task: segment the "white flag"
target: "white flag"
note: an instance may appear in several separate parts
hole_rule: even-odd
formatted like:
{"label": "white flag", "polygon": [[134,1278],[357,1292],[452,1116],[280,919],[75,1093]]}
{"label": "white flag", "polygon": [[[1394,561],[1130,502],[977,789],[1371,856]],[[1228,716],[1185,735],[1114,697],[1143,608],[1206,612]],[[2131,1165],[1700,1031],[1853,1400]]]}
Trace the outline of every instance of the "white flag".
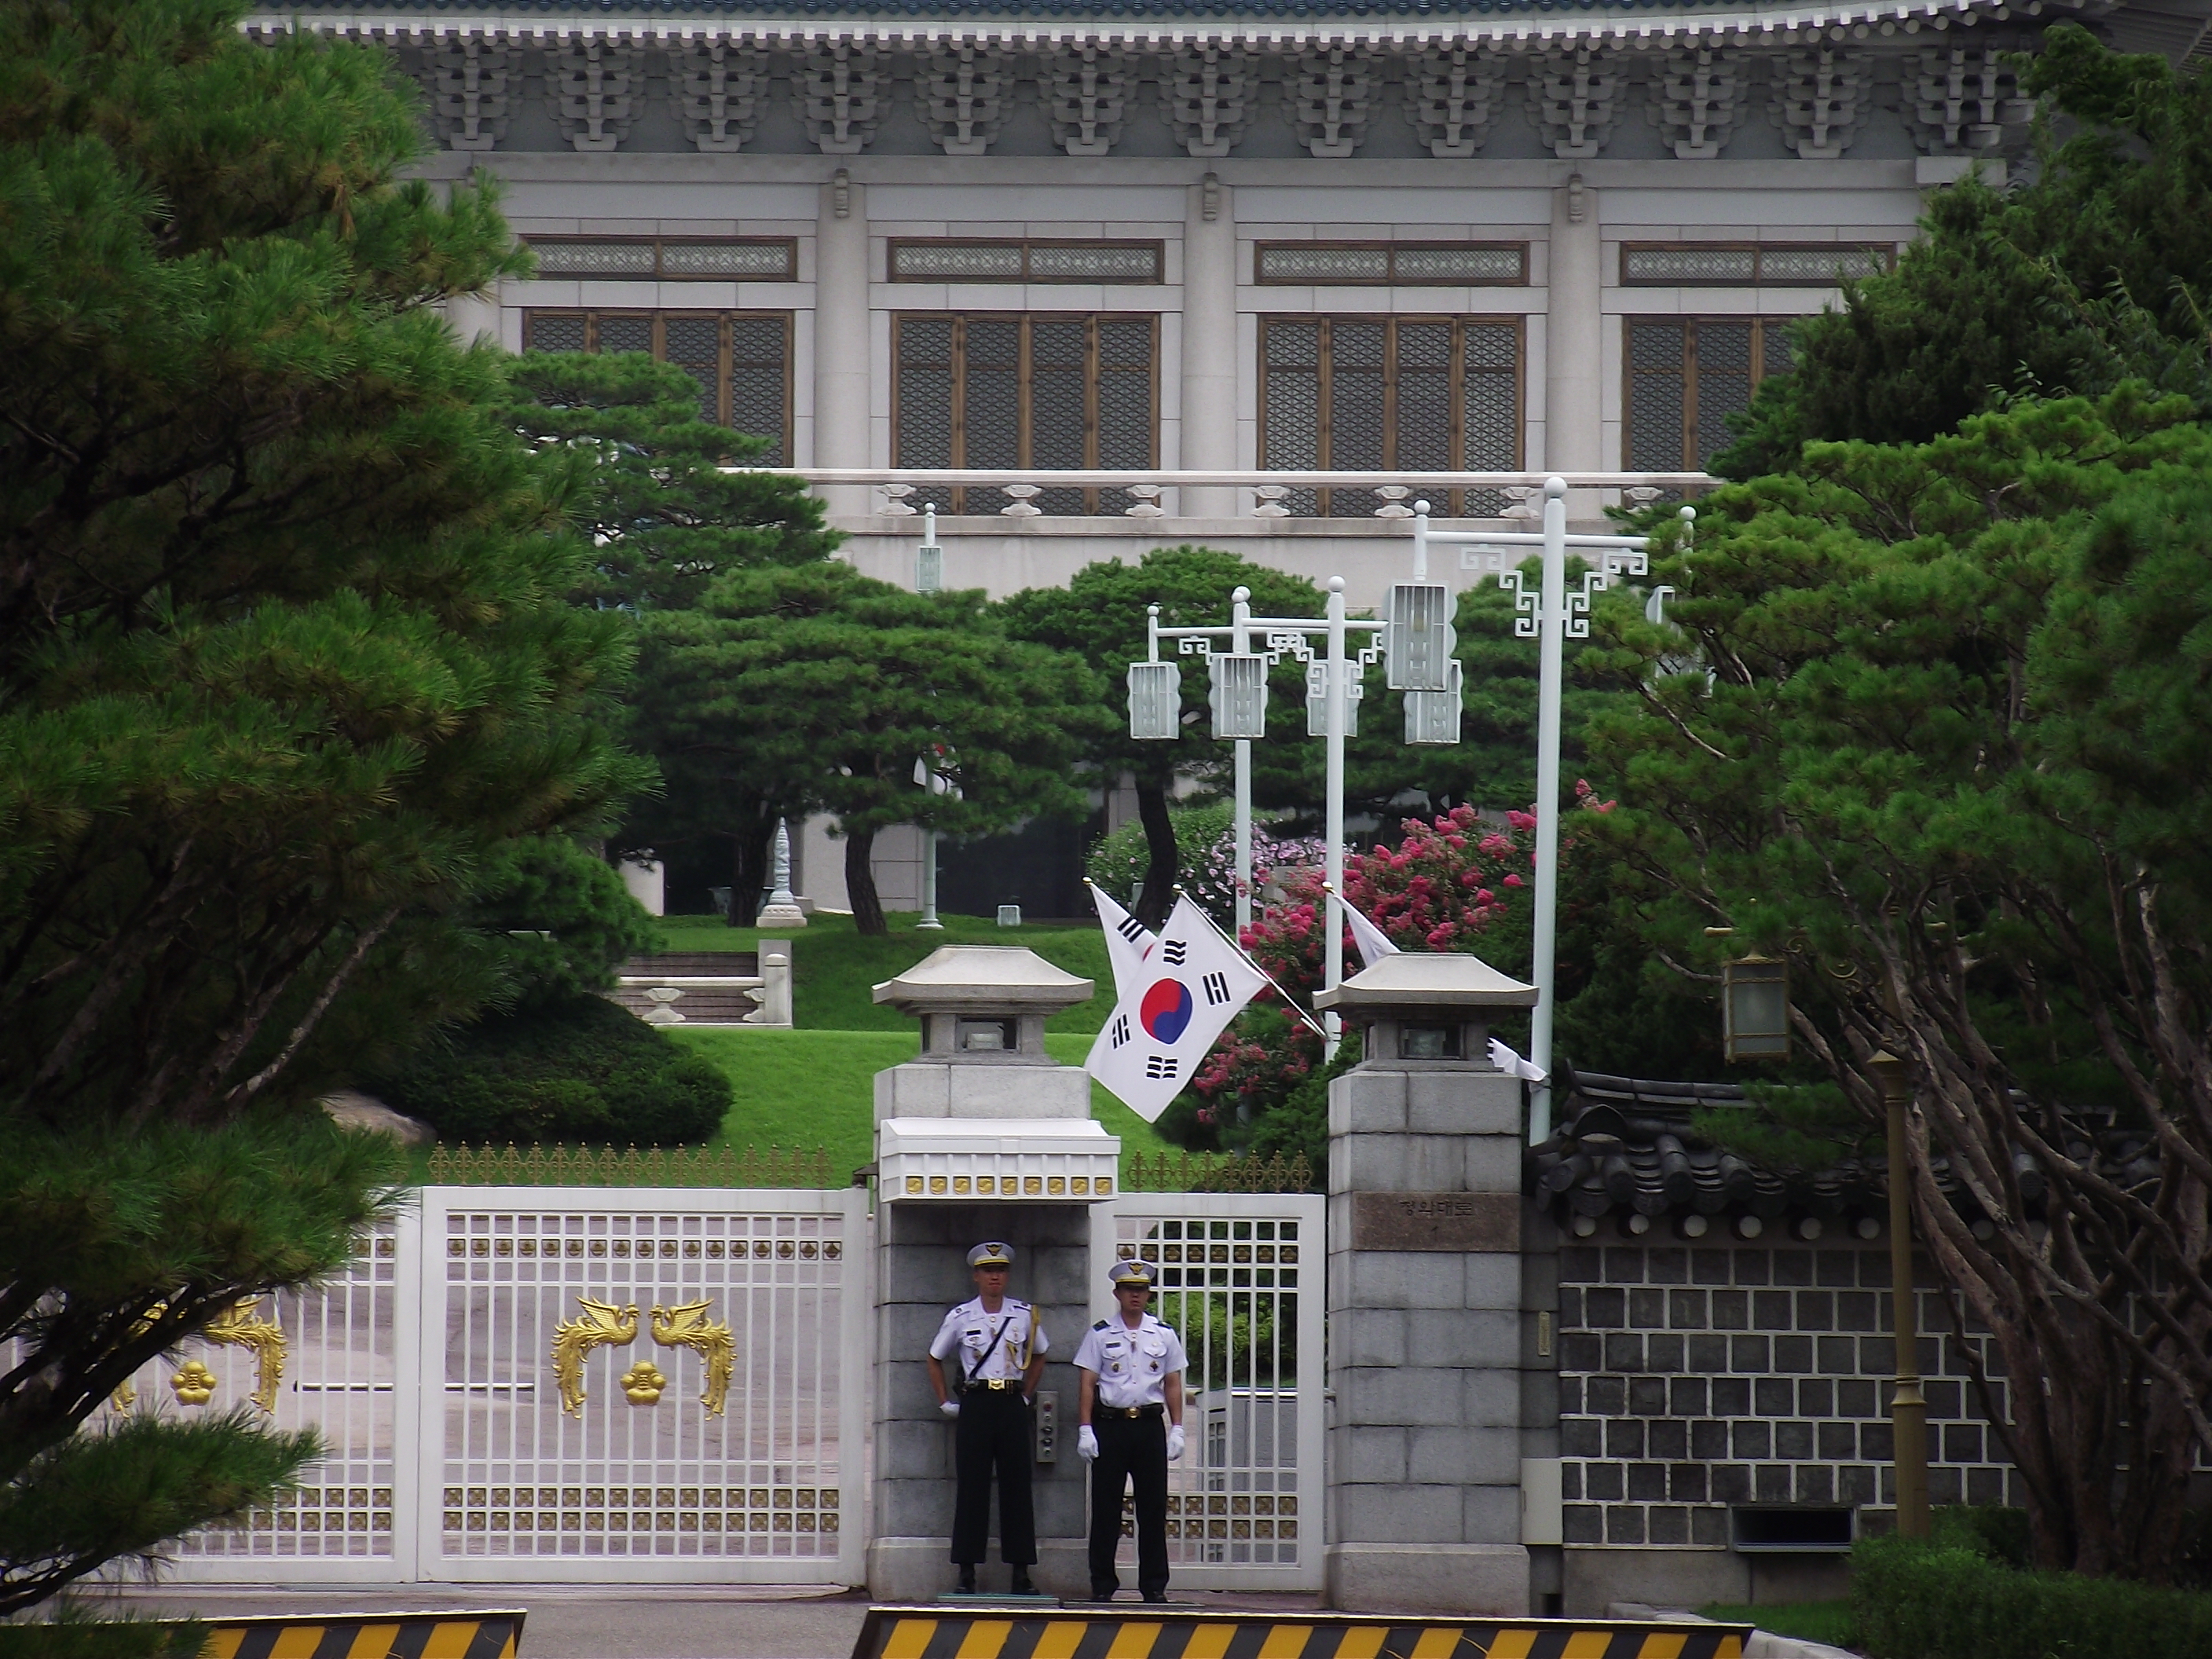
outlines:
{"label": "white flag", "polygon": [[1379,927],[1359,910],[1341,896],[1332,895],[1343,913],[1364,965],[1371,968],[1384,957],[1399,953],[1399,947],[1390,941]]}
{"label": "white flag", "polygon": [[1148,957],[1134,958],[1138,971],[1120,990],[1117,1005],[1094,1044],[1085,1065],[1090,1075],[1148,1122],[1155,1121],[1190,1079],[1220,1033],[1267,981],[1186,897],[1180,898]]}
{"label": "white flag", "polygon": [[1532,1083],[1541,1084],[1547,1080],[1547,1073],[1531,1060],[1523,1057],[1500,1040],[1493,1037],[1489,1042],[1489,1059],[1497,1069]]}
{"label": "white flag", "polygon": [[[1143,926],[1103,889],[1091,884],[1115,978],[1117,1000],[1126,1000],[1140,979],[1158,966],[1158,937]],[[1152,977],[1143,977],[1143,984],[1149,984]]]}

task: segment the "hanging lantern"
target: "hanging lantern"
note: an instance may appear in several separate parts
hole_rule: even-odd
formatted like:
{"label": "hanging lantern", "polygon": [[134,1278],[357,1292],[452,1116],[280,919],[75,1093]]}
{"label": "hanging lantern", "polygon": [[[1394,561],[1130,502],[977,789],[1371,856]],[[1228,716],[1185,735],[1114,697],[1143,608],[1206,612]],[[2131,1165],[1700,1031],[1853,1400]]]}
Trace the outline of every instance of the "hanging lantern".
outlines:
{"label": "hanging lantern", "polygon": [[[1306,673],[1307,734],[1310,737],[1327,737],[1328,669],[1325,660],[1309,664]],[[1347,738],[1358,736],[1359,703],[1364,690],[1355,669],[1346,685],[1344,734]]]}
{"label": "hanging lantern", "polygon": [[1223,740],[1264,738],[1266,732],[1266,717],[1267,659],[1262,654],[1217,653],[1212,655],[1210,698],[1213,738]]}
{"label": "hanging lantern", "polygon": [[1724,964],[1723,994],[1724,1052],[1729,1061],[1753,1060],[1786,1060],[1790,1054],[1790,1018],[1786,963],[1778,960],[1757,955]]}
{"label": "hanging lantern", "polygon": [[1454,664],[1455,631],[1450,624],[1455,605],[1449,588],[1439,584],[1398,584],[1392,586],[1387,630],[1387,686],[1396,690],[1442,691],[1447,689]]}
{"label": "hanging lantern", "polygon": [[1173,662],[1143,662],[1131,665],[1127,676],[1130,736],[1136,740],[1173,739],[1181,736],[1180,668]]}
{"label": "hanging lantern", "polygon": [[1454,659],[1448,664],[1447,689],[1441,690],[1407,690],[1404,696],[1404,742],[1416,745],[1452,745],[1460,743],[1462,709],[1461,664]]}

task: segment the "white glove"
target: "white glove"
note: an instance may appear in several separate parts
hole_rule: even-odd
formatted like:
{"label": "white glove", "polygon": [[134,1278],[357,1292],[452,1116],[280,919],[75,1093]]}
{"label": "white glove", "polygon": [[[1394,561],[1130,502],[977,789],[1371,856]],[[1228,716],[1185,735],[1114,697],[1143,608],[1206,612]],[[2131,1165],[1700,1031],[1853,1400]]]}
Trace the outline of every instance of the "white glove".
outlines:
{"label": "white glove", "polygon": [[958,1401],[948,1398],[940,1402],[940,1410],[947,1418],[957,1418],[960,1411],[960,1406]]}
{"label": "white glove", "polygon": [[1182,1425],[1177,1424],[1170,1425],[1167,1435],[1166,1446],[1167,1458],[1170,1462],[1181,1459],[1185,1445],[1185,1433]]}
{"label": "white glove", "polygon": [[1080,1457],[1086,1462],[1093,1461],[1099,1455],[1099,1449],[1094,1429],[1091,1425],[1081,1425],[1079,1430],[1077,1449]]}

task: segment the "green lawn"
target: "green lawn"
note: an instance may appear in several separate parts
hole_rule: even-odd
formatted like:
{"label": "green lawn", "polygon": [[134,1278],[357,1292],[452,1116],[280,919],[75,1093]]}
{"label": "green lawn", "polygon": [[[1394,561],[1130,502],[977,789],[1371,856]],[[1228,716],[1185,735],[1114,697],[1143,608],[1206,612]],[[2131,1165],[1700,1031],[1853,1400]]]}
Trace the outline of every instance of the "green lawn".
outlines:
{"label": "green lawn", "polygon": [[1726,1623],[1750,1623],[1773,1634],[1844,1648],[1856,1647],[1855,1623],[1848,1600],[1753,1606],[1713,1605],[1698,1609],[1703,1617]]}
{"label": "green lawn", "polygon": [[[915,1056],[919,1037],[896,1032],[811,1030],[672,1030],[668,1034],[709,1058],[732,1078],[735,1099],[721,1137],[731,1145],[810,1151],[826,1146],[839,1176],[872,1158],[872,1078],[877,1072]],[[1152,1154],[1170,1148],[1152,1127],[1094,1084],[1092,1090],[1093,1115],[1122,1140],[1124,1155]],[[1048,1050],[1064,1064],[1081,1065],[1091,1039],[1079,1034],[1048,1035]]]}
{"label": "green lawn", "polygon": [[[891,932],[880,939],[857,935],[850,917],[817,915],[805,930],[772,930],[769,936],[791,939],[793,962],[795,1025],[805,1031],[912,1032],[915,1021],[872,1000],[872,987],[917,963],[942,944],[1025,946],[1068,972],[1093,980],[1100,988],[1091,999],[1053,1018],[1047,1029],[1054,1033],[1096,1034],[1110,1011],[1113,990],[1102,931],[1095,927],[1078,928],[1000,927],[991,919],[945,915],[943,932],[916,933],[914,913],[894,913],[886,917]],[[677,917],[662,923],[669,951],[752,951],[760,930],[732,928],[712,917]]]}

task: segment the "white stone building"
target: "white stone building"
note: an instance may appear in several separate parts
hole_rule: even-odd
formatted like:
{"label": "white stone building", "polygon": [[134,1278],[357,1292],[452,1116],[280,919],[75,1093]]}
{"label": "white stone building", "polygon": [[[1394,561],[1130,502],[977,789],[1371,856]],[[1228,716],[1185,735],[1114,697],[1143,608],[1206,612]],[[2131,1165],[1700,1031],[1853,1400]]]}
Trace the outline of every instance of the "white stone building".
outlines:
{"label": "white stone building", "polygon": [[[1405,567],[1401,471],[1694,471],[1727,439],[1723,422],[1787,357],[1783,323],[1833,301],[1837,273],[1871,270],[1911,237],[1925,195],[1979,164],[2000,175],[2026,149],[2031,111],[2005,58],[2057,18],[2083,20],[2120,48],[2185,56],[2197,48],[2212,0],[1825,0],[1781,5],[1547,0],[439,0],[412,5],[367,3],[341,9],[270,8],[249,27],[381,40],[422,80],[438,146],[432,178],[495,173],[539,274],[459,311],[510,349],[648,349],[693,371],[710,416],[775,440],[778,462],[808,468],[1326,470],[1369,475],[1354,489],[1170,488],[1158,496],[1050,485],[887,494],[878,483],[828,488],[832,520],[861,569],[908,581],[921,502],[937,500],[948,583],[1002,592],[1061,580],[1090,560],[1200,541],[1316,578],[1344,574],[1354,603],[1373,603]],[[1438,518],[1495,516],[1510,504],[1497,489],[1431,490]],[[889,902],[909,904],[915,854],[890,836],[882,846]],[[809,836],[801,867],[835,866]]]}

